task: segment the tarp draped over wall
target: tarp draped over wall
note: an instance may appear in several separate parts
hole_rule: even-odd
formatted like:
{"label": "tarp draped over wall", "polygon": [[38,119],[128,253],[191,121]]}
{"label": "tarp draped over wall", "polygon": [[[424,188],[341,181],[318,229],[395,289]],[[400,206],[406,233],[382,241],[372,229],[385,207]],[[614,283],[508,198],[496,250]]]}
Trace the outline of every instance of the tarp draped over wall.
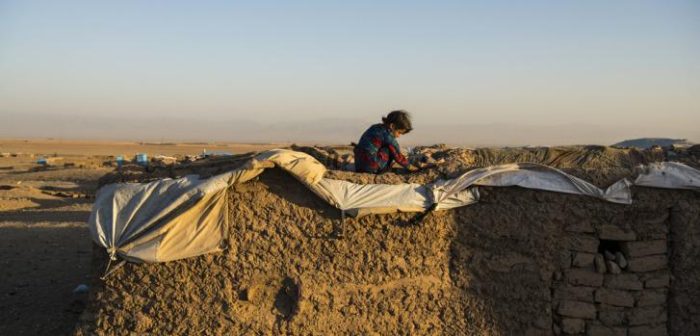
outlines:
{"label": "tarp draped over wall", "polygon": [[641,167],[641,172],[635,180],[634,185],[652,187],[674,189],[681,189],[700,190],[700,171],[683,164],[675,162],[663,162],[661,163],[655,163]]}
{"label": "tarp draped over wall", "polygon": [[[326,168],[314,158],[302,152],[278,149],[263,152],[238,169],[206,179],[191,175],[177,179],[165,179],[147,183],[123,183],[106,185],[98,191],[89,222],[90,233],[94,241],[107,249],[112,259],[118,257],[135,262],[162,262],[186,258],[220,250],[228,222],[227,193],[231,185],[243,183],[257,176],[267,168],[276,166],[288,172],[326,202],[352,216],[397,212],[419,212],[431,208],[438,210],[454,208],[477,202],[479,197],[477,189],[471,186],[513,186],[595,197],[610,202],[630,204],[632,200],[630,187],[632,183],[624,179],[603,190],[590,183],[554,168],[535,164],[508,164],[472,170],[454,179],[437,181],[428,185],[411,184],[393,185],[371,184],[365,185],[325,178]],[[665,162],[642,167],[634,184],[641,186],[700,190],[700,171],[679,163]]]}

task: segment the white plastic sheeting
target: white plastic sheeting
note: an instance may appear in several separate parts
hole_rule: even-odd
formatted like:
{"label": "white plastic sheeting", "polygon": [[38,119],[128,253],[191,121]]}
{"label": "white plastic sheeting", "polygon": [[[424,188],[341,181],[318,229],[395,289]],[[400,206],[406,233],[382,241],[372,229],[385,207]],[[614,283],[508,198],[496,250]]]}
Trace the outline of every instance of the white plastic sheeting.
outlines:
{"label": "white plastic sheeting", "polygon": [[[245,182],[257,176],[266,168],[277,166],[288,172],[325,201],[352,216],[396,212],[417,212],[429,209],[443,210],[478,202],[479,193],[471,186],[511,186],[590,196],[611,202],[629,204],[632,200],[629,181],[624,179],[603,190],[585,181],[554,168],[533,164],[508,164],[472,170],[455,179],[439,181],[426,185],[411,184],[393,185],[372,184],[364,185],[325,178],[325,167],[312,157],[304,153],[287,150],[271,150],[260,154],[239,169],[206,179],[192,175],[177,179],[165,179],[148,183],[123,183],[104,186],[98,192],[89,221],[90,232],[94,241],[107,249],[112,258],[119,256],[127,260],[139,262],[159,262],[181,259],[219,250],[226,230],[228,217],[227,192],[230,185]],[[700,171],[678,163],[659,163],[642,168],[634,184],[650,187],[691,189],[700,190]]]}
{"label": "white plastic sheeting", "polygon": [[444,199],[473,185],[506,187],[504,186],[517,186],[525,188],[564,193],[585,195],[616,203],[631,204],[630,182],[626,179],[621,180],[604,190],[603,190],[588,182],[565,173],[558,169],[542,165],[529,163],[521,163],[519,164],[507,164],[471,170],[454,179],[433,183],[431,186],[434,197],[434,202],[438,204],[438,209],[441,209],[440,202]]}
{"label": "white plastic sheeting", "polygon": [[[395,185],[377,184],[362,185],[344,181],[324,178],[317,185],[308,186],[323,198],[330,199],[329,203],[355,217],[371,214],[402,212],[420,212],[430,207],[434,202],[430,185],[408,184]],[[478,192],[474,189],[465,188],[450,195],[440,200],[441,210],[470,204],[478,201]]]}
{"label": "white plastic sheeting", "polygon": [[683,164],[675,162],[665,162],[661,163],[654,163],[646,166],[640,167],[641,172],[636,179],[634,184],[640,186],[674,189],[683,189],[700,190],[700,171]]}
{"label": "white plastic sheeting", "polygon": [[[172,260],[219,250],[220,237],[225,229],[224,209],[214,209],[202,206],[213,204],[226,206],[225,193],[230,183],[246,181],[262,172],[262,168],[251,168],[238,170],[208,179],[200,179],[196,174],[177,179],[164,179],[148,183],[123,183],[106,185],[98,191],[89,220],[89,230],[94,241],[107,249],[112,259],[118,254],[125,258],[130,257],[137,260],[160,261]],[[185,240],[190,246],[182,246],[182,242],[171,242],[176,250],[160,257],[156,252],[156,245],[162,253],[166,230],[172,236],[178,236],[186,232]]]}

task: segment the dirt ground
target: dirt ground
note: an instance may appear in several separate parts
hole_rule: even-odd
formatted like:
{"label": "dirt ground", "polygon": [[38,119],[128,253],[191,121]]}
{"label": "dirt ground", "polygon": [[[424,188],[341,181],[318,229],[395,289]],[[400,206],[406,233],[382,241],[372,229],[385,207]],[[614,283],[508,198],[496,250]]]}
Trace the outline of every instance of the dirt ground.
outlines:
{"label": "dirt ground", "polygon": [[[99,178],[114,169],[103,165],[111,156],[122,155],[128,158],[137,153],[172,155],[199,154],[202,150],[238,153],[268,149],[280,145],[230,144],[144,144],[124,142],[105,142],[46,140],[11,140],[0,140],[0,271],[0,335],[61,335],[70,334],[84,308],[87,294],[74,292],[77,286],[88,283],[94,273],[91,269],[92,247],[86,224]],[[36,162],[40,156],[57,159],[49,169],[41,169]]]}

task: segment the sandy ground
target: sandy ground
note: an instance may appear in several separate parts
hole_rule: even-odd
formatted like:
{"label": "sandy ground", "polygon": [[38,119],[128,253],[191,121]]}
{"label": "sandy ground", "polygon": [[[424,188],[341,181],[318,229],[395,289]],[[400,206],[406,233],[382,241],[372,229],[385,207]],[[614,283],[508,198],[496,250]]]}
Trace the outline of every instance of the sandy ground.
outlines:
{"label": "sandy ground", "polygon": [[[61,335],[71,333],[78,318],[85,306],[86,294],[73,293],[78,285],[89,283],[92,246],[86,224],[99,178],[113,169],[102,164],[112,156],[123,155],[128,158],[137,153],[172,155],[200,154],[202,150],[238,153],[262,150],[282,146],[274,144],[144,144],[125,142],[104,142],[49,140],[11,140],[0,140],[0,270],[0,335]],[[40,169],[36,162],[39,156],[60,158],[48,169]]]}

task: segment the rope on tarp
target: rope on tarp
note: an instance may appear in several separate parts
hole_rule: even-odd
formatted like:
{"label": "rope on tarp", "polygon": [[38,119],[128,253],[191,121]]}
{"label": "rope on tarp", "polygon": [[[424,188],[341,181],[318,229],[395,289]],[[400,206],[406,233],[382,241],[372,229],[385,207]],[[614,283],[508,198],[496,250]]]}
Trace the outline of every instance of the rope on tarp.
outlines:
{"label": "rope on tarp", "polygon": [[117,252],[116,248],[112,247],[108,249],[109,259],[103,275],[99,278],[104,281],[107,277],[115,271],[123,266],[126,262],[125,260],[121,260],[120,262],[116,264],[114,268],[110,269],[111,266],[113,262],[118,260],[117,256]]}
{"label": "rope on tarp", "polygon": [[334,226],[333,230],[332,237],[336,239],[341,239],[344,237],[344,233],[345,215],[345,210],[341,209],[341,216],[339,222],[335,225]]}

